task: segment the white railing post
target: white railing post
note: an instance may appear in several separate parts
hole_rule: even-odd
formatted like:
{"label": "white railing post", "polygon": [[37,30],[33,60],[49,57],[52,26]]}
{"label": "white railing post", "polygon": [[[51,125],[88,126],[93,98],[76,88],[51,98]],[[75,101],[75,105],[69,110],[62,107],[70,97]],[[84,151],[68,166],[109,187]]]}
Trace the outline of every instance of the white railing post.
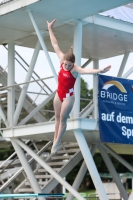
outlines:
{"label": "white railing post", "polygon": [[99,145],[99,149],[104,161],[105,161],[105,163],[114,180],[119,190],[121,195],[124,199],[124,200],[128,200],[128,196],[126,191],[116,171],[114,167],[112,162],[111,161],[111,160],[108,155],[106,151]]}
{"label": "white railing post", "polygon": [[[97,74],[95,75],[93,75],[93,98],[94,108],[93,115],[94,119],[97,119],[98,117],[98,95],[97,97],[98,93],[98,78]],[[99,60],[93,60],[93,68],[95,69],[99,69]]]}
{"label": "white railing post", "polygon": [[108,198],[106,194],[101,180],[95,164],[91,154],[90,151],[89,147],[88,146],[84,136],[81,130],[79,129],[80,130],[75,130],[74,133],[79,146],[85,162],[89,171],[90,175],[91,176],[96,189],[99,196],[100,200],[108,200]]}
{"label": "white railing post", "polygon": [[[81,66],[82,49],[82,22],[83,21],[79,20],[74,24],[74,43],[73,47],[74,46],[73,50],[75,55],[76,61],[75,59],[75,64],[79,66]],[[79,116],[80,108],[80,75],[77,76],[79,77],[77,77],[74,89],[75,93],[75,101],[74,106],[72,112],[72,117],[75,118]]]}
{"label": "white railing post", "polygon": [[[9,86],[14,84],[15,82],[15,58],[14,60],[15,52],[15,47],[13,42],[11,41],[9,41],[8,46],[8,76],[7,85]],[[8,89],[8,106],[7,117],[10,128],[11,127],[13,126],[13,117],[15,109],[15,88],[13,87],[9,88]]]}

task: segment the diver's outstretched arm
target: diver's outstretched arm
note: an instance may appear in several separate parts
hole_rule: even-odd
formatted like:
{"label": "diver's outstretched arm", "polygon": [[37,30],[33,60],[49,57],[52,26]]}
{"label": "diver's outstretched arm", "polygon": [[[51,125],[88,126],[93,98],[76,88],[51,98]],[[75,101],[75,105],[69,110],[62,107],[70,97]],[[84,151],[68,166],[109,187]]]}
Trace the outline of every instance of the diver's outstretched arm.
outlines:
{"label": "diver's outstretched arm", "polygon": [[55,19],[51,22],[49,22],[47,21],[48,28],[50,37],[51,43],[55,51],[61,62],[62,62],[63,58],[64,58],[64,54],[63,53],[60,49],[58,43],[58,42],[54,34],[52,29],[56,21],[56,19]]}

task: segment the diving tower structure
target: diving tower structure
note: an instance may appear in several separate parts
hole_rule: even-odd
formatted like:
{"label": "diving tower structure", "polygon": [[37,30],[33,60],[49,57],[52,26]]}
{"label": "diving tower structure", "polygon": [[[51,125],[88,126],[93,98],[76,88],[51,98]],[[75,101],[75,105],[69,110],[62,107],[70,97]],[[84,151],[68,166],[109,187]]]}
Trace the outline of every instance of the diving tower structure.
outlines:
{"label": "diving tower structure", "polygon": [[[81,67],[85,67],[92,61],[94,69],[99,69],[99,60],[125,54],[117,76],[127,78],[133,72],[133,68],[123,74],[126,63],[130,53],[133,52],[133,27],[132,23],[118,19],[107,14],[108,10],[115,9],[121,6],[126,9],[132,9],[132,1],[126,0],[109,1],[105,0],[101,0],[98,4],[96,0],[91,1],[85,0],[70,1],[36,0],[10,0],[0,4],[0,44],[8,47],[8,69],[7,78],[1,70],[0,79],[2,85],[0,91],[7,91],[7,110],[5,111],[1,102],[0,115],[5,123],[6,128],[2,129],[4,138],[9,138],[15,150],[22,165],[18,172],[24,171],[26,179],[20,186],[28,185],[33,193],[50,192],[60,182],[70,193],[66,200],[73,199],[73,196],[80,200],[84,199],[77,191],[80,184],[87,169],[88,169],[93,181],[100,200],[108,200],[108,197],[104,189],[96,166],[93,159],[93,155],[98,150],[101,154],[124,200],[131,200],[133,196],[133,189],[129,198],[123,186],[113,165],[107,153],[109,153],[130,170],[133,171],[133,167],[122,158],[119,154],[132,154],[133,146],[124,144],[114,144],[110,143],[105,144],[100,141],[99,133],[97,99],[98,90],[97,85],[97,76],[94,74],[93,83],[93,99],[80,113],[80,76],[76,79],[75,94],[75,102],[70,119],[68,119],[66,132],[62,140],[62,145],[57,153],[50,155],[46,160],[40,159],[41,150],[37,152],[32,150],[25,141],[30,140],[32,141],[37,140],[47,141],[43,149],[44,152],[52,143],[54,132],[54,126],[55,124],[54,117],[49,121],[43,117],[41,110],[49,101],[53,99],[55,93],[50,86],[45,84],[45,80],[50,78],[54,79],[56,85],[57,79],[57,74],[48,52],[53,52],[47,28],[46,20],[50,21],[56,18],[57,22],[53,30],[56,37],[63,52],[67,51],[73,43],[74,52],[76,59],[76,64],[81,66],[81,58],[86,58],[89,60]],[[43,88],[47,87],[49,90],[45,94],[44,100],[38,105],[33,104],[29,99],[27,95],[27,90],[30,83],[38,56],[40,50],[43,50],[48,63],[46,67],[51,69],[52,77],[46,77],[42,80],[44,84]],[[26,77],[22,84],[23,86],[21,89],[15,82],[15,45],[32,48],[35,50],[29,66]],[[79,172],[72,186],[63,179],[77,163],[83,159],[83,163]],[[37,161],[38,165],[43,167],[42,171],[45,174],[42,179],[47,179],[44,181],[37,181],[39,176],[37,169],[32,170],[30,164],[33,159]],[[27,114],[20,117],[23,107],[26,110],[28,102],[30,105],[30,109]],[[25,151],[31,156],[31,160],[28,162],[24,152]],[[61,158],[64,161],[53,164],[52,161],[57,159],[58,162]],[[17,189],[13,192],[22,192],[21,188]],[[34,122],[29,123],[30,118],[34,118]],[[69,159],[66,165],[64,160]],[[6,186],[1,186],[0,191]],[[58,166],[58,170],[55,168],[52,166]],[[75,154],[69,155],[70,151]],[[86,117],[91,114],[91,118]],[[71,147],[76,146],[76,150]],[[43,196],[38,198],[45,199]],[[131,5],[126,7],[127,3]],[[19,98],[17,91],[19,89]]]}

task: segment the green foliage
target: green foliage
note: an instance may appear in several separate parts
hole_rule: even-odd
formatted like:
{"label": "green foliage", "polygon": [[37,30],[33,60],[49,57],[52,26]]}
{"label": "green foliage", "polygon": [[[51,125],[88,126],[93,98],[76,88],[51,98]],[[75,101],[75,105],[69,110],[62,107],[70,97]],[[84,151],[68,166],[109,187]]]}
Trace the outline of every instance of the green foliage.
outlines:
{"label": "green foliage", "polygon": [[44,108],[44,117],[48,120],[49,120],[54,116],[54,112],[50,112],[50,111],[54,111],[53,103],[53,99],[47,103],[44,107],[43,110]]}
{"label": "green foliage", "polygon": [[14,152],[14,148],[11,146],[7,148],[0,148],[0,159],[1,161],[6,159]]}
{"label": "green foliage", "polygon": [[83,161],[84,160],[80,161],[76,167],[67,175],[66,179],[69,183],[70,184],[72,185],[75,178],[76,178],[76,174],[77,175]]}
{"label": "green foliage", "polygon": [[93,90],[89,90],[88,88],[88,84],[84,81],[85,80],[81,78],[81,82],[80,93],[80,99],[81,97],[80,104],[80,110],[82,110],[85,106],[86,108],[87,104],[89,104],[92,99],[93,95]]}

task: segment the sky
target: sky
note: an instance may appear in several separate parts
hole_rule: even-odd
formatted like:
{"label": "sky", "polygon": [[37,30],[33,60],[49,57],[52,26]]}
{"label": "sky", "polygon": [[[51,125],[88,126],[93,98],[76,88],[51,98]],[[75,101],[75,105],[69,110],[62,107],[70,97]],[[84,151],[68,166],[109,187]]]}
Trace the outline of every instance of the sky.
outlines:
{"label": "sky", "polygon": [[[41,49],[35,67],[34,71],[42,78],[53,76],[50,68],[44,53]],[[111,65],[111,69],[110,71],[106,73],[106,75],[113,76],[117,76],[123,57],[123,55],[115,57],[114,57],[102,60],[99,61],[99,68],[105,67],[106,66]],[[34,51],[33,49],[17,46],[15,48],[18,53],[23,57],[29,65]],[[15,63],[15,80],[18,84],[19,83],[25,82],[26,73],[27,73],[16,61]],[[4,47],[0,45],[0,56],[1,54],[0,64],[3,68],[7,68],[8,58],[7,51]],[[60,63],[59,65],[59,60],[55,53],[48,52],[51,58],[56,71],[58,74]],[[93,88],[93,75],[81,75],[82,78],[87,82],[89,90]],[[57,85],[53,77],[52,79],[50,79],[46,80],[46,82],[52,90],[52,91],[56,90]],[[47,96],[45,95],[41,95],[36,99],[37,95],[33,94],[29,94],[32,99],[35,100],[35,98],[37,104],[43,101]],[[127,70],[133,66],[132,62],[133,52],[132,54],[131,52],[124,70],[123,75]],[[31,83],[28,90],[30,92],[40,92],[40,88],[36,83]],[[81,66],[82,65],[88,60],[82,58],[81,62]],[[86,67],[89,68],[93,68],[93,64],[92,62]],[[129,75],[129,79],[133,79],[133,75]],[[27,69],[28,69],[26,65],[23,63]],[[38,79],[35,75],[34,78]]]}

